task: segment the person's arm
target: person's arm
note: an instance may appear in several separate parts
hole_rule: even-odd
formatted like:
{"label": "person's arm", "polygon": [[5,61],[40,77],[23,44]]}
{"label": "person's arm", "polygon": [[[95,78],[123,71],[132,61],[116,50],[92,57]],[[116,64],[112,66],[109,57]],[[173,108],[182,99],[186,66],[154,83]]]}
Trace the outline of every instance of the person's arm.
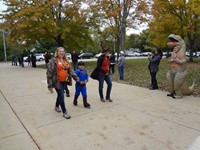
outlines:
{"label": "person's arm", "polygon": [[119,57],[118,62],[118,67],[121,67],[122,65],[122,57]]}
{"label": "person's arm", "polygon": [[87,83],[89,79],[88,78],[88,74],[87,70],[85,70],[86,72],[86,81],[85,79],[86,83]]}
{"label": "person's arm", "polygon": [[46,74],[47,76],[47,80],[48,88],[53,88],[53,76],[55,65],[54,61],[50,61],[47,68]]}
{"label": "person's arm", "polygon": [[160,55],[157,55],[152,58],[148,57],[150,58],[148,58],[150,62],[155,62],[160,61]]}
{"label": "person's arm", "polygon": [[185,55],[182,53],[180,53],[178,58],[177,56],[174,60],[176,63],[180,64],[184,64],[186,62]]}

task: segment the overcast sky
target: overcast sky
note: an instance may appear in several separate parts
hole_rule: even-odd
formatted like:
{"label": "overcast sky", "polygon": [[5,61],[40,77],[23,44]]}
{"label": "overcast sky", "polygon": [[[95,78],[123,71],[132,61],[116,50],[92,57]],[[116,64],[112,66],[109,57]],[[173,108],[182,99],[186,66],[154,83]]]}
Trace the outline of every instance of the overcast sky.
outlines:
{"label": "overcast sky", "polygon": [[6,9],[6,6],[4,5],[2,0],[0,0],[0,12],[3,12],[1,11]]}

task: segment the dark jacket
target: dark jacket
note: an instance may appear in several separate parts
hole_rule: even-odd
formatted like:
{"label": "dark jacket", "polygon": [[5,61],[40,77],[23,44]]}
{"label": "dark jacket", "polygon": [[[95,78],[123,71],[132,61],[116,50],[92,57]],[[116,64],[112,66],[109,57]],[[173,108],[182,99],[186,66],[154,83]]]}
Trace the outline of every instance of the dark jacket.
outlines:
{"label": "dark jacket", "polygon": [[110,56],[110,62],[111,64],[115,64],[115,55],[114,54]]}
{"label": "dark jacket", "polygon": [[[106,73],[102,68],[102,64],[105,57],[105,55],[100,55],[102,56],[98,57],[97,63],[97,67],[98,71],[104,75],[106,75]],[[108,59],[109,59],[109,58],[108,57]]]}
{"label": "dark jacket", "polygon": [[158,71],[159,65],[161,58],[161,56],[160,55],[156,55],[151,58],[148,58],[150,62],[148,68],[149,66],[149,70],[152,72],[154,72]]}
{"label": "dark jacket", "polygon": [[78,61],[78,55],[79,54],[75,53],[70,54],[72,55],[72,61],[73,63],[77,63]]}

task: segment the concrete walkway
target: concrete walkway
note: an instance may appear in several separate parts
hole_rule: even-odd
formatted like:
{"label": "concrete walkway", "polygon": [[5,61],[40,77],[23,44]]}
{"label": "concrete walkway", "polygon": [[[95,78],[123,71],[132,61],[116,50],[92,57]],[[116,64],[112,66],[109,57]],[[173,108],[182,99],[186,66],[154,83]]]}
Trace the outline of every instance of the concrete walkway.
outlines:
{"label": "concrete walkway", "polygon": [[79,103],[78,107],[73,106],[72,102],[74,93],[74,86],[70,87],[71,97],[65,99],[67,109],[73,118],[66,120],[61,113],[54,112],[56,93],[51,94],[46,87],[46,70],[37,68],[25,68],[10,66],[10,63],[0,63],[0,150],[91,150],[200,150],[200,98],[188,96],[182,99],[176,100],[166,96],[167,93],[159,90],[153,91],[147,89],[113,82],[113,86],[112,95],[113,103],[108,102],[104,103],[99,100],[98,91],[98,86],[97,82],[91,79],[88,84],[88,89],[89,101],[92,107],[91,111],[82,107],[82,98],[79,96]]}

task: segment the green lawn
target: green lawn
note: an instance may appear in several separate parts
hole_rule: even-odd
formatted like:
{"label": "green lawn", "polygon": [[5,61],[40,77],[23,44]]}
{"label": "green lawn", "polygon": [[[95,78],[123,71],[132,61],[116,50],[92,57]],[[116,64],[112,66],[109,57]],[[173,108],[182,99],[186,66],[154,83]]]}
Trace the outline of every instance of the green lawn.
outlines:
{"label": "green lawn", "polygon": [[[149,62],[147,58],[145,59],[126,59],[126,66],[124,71],[124,75],[125,81],[124,79],[123,83],[137,86],[142,87],[149,88],[150,82],[150,75],[148,69],[148,64]],[[188,83],[191,85],[194,79],[196,84],[195,87],[193,94],[195,96],[200,96],[200,59],[198,58],[199,59],[194,59],[194,63],[188,63]],[[159,88],[159,90],[164,90],[164,91],[168,90],[168,86],[166,80],[166,75],[168,68],[168,63],[166,58],[163,58],[161,62],[159,67],[159,71],[157,75],[157,79]],[[85,62],[85,66],[89,73],[94,69],[96,65],[96,61],[94,62]],[[117,67],[115,67],[115,73],[116,74],[112,75],[112,80],[118,82],[119,78],[118,71]]]}

